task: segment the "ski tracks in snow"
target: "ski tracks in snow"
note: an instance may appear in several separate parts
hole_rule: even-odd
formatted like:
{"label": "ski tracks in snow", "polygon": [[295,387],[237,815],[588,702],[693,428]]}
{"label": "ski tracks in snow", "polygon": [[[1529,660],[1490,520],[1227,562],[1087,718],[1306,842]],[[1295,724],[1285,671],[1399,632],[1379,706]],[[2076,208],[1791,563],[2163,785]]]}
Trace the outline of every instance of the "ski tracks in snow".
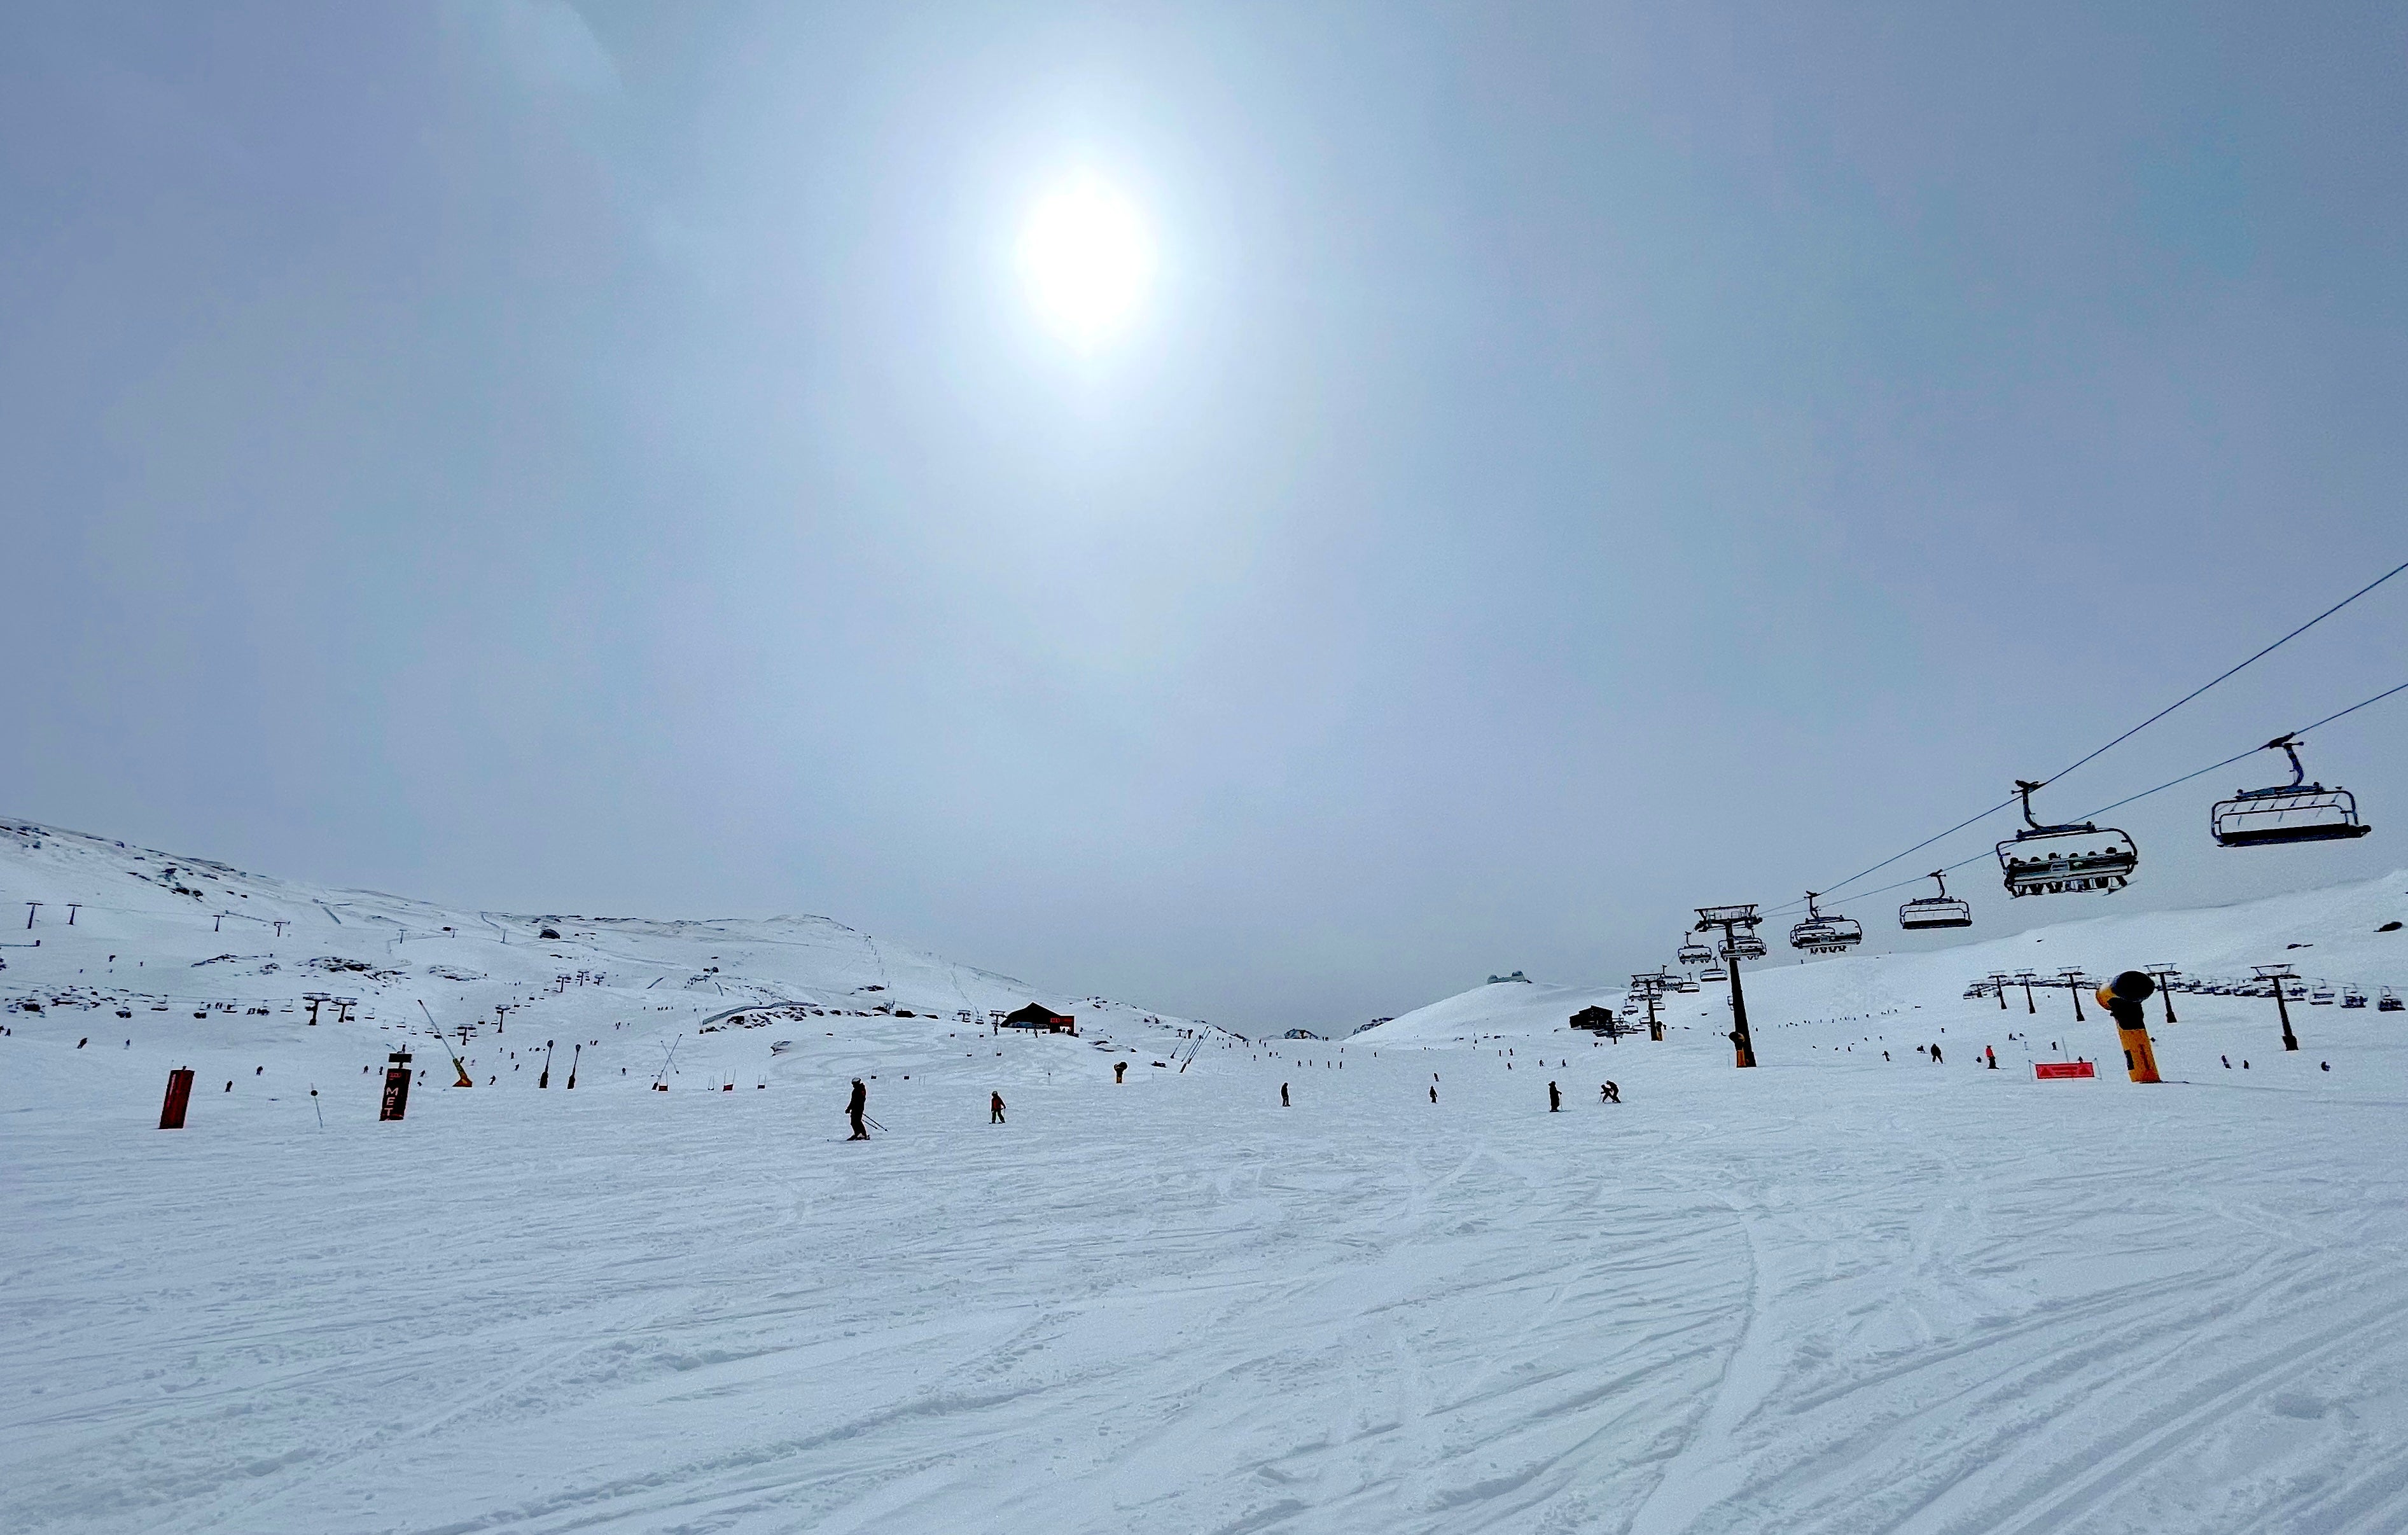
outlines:
{"label": "ski tracks in snow", "polygon": [[[2008,1091],[2000,1079],[1785,1068],[1656,1082],[1613,1111],[1533,1112],[1530,1075],[1458,1052],[1351,1059],[1344,1077],[1225,1052],[1191,1076],[1111,1086],[1076,1045],[1005,1082],[1013,1125],[982,1123],[994,1055],[882,1093],[899,1133],[859,1147],[826,1140],[827,1094],[440,1095],[407,1124],[143,1138],[18,1116],[1,1215],[11,1229],[0,1457],[13,1527],[70,1531],[738,1531],[1606,1532],[2373,1531],[2408,1528],[2401,1257],[2408,1244],[2396,1106],[2377,1094],[2321,1102],[2183,1090],[2114,1099]],[[1432,1061],[1446,1067],[1446,1104],[1426,1100]],[[1270,1107],[1293,1071],[1300,1108]]]}

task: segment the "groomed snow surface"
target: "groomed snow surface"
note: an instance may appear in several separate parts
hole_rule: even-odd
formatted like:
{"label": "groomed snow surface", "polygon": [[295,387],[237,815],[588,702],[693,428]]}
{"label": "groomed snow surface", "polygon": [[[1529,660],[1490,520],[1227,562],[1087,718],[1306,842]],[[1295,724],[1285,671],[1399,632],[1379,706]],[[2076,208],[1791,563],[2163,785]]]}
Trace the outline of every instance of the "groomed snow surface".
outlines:
{"label": "groomed snow surface", "polygon": [[[2282,1053],[2271,999],[2183,996],[2157,1036],[2165,1085],[2124,1083],[2112,1026],[2060,989],[2007,1008],[1960,993],[1985,970],[2167,963],[2218,975],[2284,959],[2336,983],[2408,987],[2407,876],[2217,911],[2117,917],[2113,898],[2065,897],[2067,926],[1945,952],[1755,966],[1745,975],[1762,1068],[1732,1070],[1718,989],[1677,998],[1667,1041],[1594,1042],[1563,1024],[1612,988],[1485,985],[1343,1042],[1244,1041],[1170,1019],[1029,988],[822,922],[641,924],[453,912],[385,896],[318,891],[16,822],[0,834],[0,895],[47,903],[4,950],[0,1045],[0,1528],[53,1531],[2395,1531],[2408,1528],[2407,1013],[2295,1005],[2301,1053]],[[1081,1016],[1081,1038],[993,1034],[985,1012],[1035,998]],[[395,1046],[429,1069],[401,1125],[375,1121],[379,1076]],[[416,997],[450,1026],[480,1018],[466,1091],[417,1022]],[[187,1130],[153,1129],[169,1067],[199,1072]],[[848,1145],[839,1106],[855,1074],[886,1133]],[[351,1023],[309,1025],[295,998],[312,989],[357,997]],[[2034,1082],[2031,1059],[2100,1059],[2098,1082]],[[767,1028],[724,1014],[775,1006]]]}

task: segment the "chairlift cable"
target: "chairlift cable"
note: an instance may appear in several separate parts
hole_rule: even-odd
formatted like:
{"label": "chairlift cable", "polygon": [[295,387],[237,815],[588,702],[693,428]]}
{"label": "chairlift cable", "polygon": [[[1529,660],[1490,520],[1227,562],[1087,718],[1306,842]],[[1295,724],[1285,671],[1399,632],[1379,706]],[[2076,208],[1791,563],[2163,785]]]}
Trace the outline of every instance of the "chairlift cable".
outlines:
{"label": "chairlift cable", "polygon": [[[2404,561],[2250,656],[2065,768],[2039,782],[2043,786],[2071,773],[2261,659],[2397,576],[2408,570],[2408,561]],[[2016,804],[2018,799],[2013,796],[1938,834],[1829,886],[1829,893],[1837,894],[1857,880]],[[1801,903],[1792,902],[1768,910],[1768,915],[1795,909]],[[2342,716],[2337,714],[2318,724],[2325,724]],[[1882,892],[1860,892],[1856,895],[1869,896]],[[2387,694],[2365,701],[2372,703]],[[1884,889],[1900,888],[1897,884]],[[2366,707],[2363,703],[2352,709]]]}
{"label": "chairlift cable", "polygon": [[[2260,745],[2084,813],[2083,820],[2101,815],[2192,780],[2244,761],[2265,749]],[[2408,682],[2402,682],[2340,710],[2314,724],[2289,733],[2295,739],[2395,695],[2408,691]],[[1867,899],[1920,883],[1919,877],[1867,891],[1855,893],[1856,898]],[[1943,867],[1944,873],[1988,861],[1988,854],[1975,854],[1971,857]]]}
{"label": "chairlift cable", "polygon": [[2403,562],[2340,602],[2184,696],[2042,782],[2051,782],[2071,773],[2232,676],[2408,568],[2408,562]]}

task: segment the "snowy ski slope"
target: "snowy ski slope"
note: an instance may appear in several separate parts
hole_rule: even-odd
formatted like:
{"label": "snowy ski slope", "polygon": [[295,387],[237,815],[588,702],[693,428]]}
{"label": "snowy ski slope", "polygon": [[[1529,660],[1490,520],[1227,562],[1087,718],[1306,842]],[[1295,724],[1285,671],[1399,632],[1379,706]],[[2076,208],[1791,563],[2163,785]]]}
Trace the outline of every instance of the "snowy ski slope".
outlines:
{"label": "snowy ski slope", "polygon": [[[2408,875],[2211,911],[2114,914],[2112,900],[2064,900],[2067,925],[1952,950],[1749,968],[1760,1070],[1732,1071],[1716,993],[1679,997],[1665,1043],[1573,1036],[1568,1013],[1618,987],[1478,986],[1342,1042],[1259,1041],[1026,986],[817,919],[682,924],[457,912],[390,897],[318,890],[17,822],[0,837],[0,896],[46,904],[1,947],[0,1217],[0,1528],[50,1531],[2386,1531],[2408,1528],[2408,1014],[2297,1005],[2301,1054],[2281,1053],[2268,999],[2184,996],[2157,1037],[2167,1084],[2032,1081],[2033,1057],[2114,1057],[2113,1028],[2064,991],[1965,999],[1964,983],[1989,970],[2167,962],[2217,975],[2276,960],[2373,993],[2407,981]],[[431,1069],[404,1124],[375,1123],[376,1070],[404,1043]],[[1081,1017],[1082,1037],[1005,1037],[963,1020],[1034,998]],[[475,1020],[465,1091],[413,1023],[420,997],[448,1025]],[[167,1068],[199,1071],[189,1130],[151,1129]],[[849,1146],[838,1108],[857,1073],[887,1134]],[[308,991],[358,997],[351,1023],[307,1024]],[[549,1090],[535,1085],[542,1040],[560,1041]],[[587,1040],[577,1090],[563,1086],[570,1040]]]}

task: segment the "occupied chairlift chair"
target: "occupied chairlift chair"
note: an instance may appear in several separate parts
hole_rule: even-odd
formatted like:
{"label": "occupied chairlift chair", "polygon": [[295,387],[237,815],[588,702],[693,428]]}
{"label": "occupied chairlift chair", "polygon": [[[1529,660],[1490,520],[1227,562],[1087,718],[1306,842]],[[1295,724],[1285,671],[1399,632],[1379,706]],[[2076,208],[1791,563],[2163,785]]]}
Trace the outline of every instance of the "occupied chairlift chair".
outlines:
{"label": "occupied chairlift chair", "polygon": [[1840,954],[1862,941],[1861,924],[1842,915],[1824,916],[1817,908],[1817,893],[1807,892],[1808,917],[1792,926],[1789,940],[1795,949],[1814,954]]}
{"label": "occupied chairlift chair", "polygon": [[1692,968],[1712,963],[1714,957],[1713,951],[1696,937],[1691,936],[1684,939],[1676,954],[1676,963],[1683,968]]}
{"label": "occupied chairlift chair", "polygon": [[1717,945],[1721,957],[1727,960],[1733,958],[1755,960],[1766,957],[1768,952],[1762,940],[1751,931],[1743,931],[1736,934],[1730,942]]}
{"label": "occupied chairlift chair", "polygon": [[2028,828],[1995,845],[2010,897],[2099,891],[2111,893],[2125,887],[2138,865],[2137,846],[2128,833],[2116,828],[2100,828],[2089,823],[2043,825],[2032,813],[2029,795],[2042,783],[2016,780]]}
{"label": "occupied chairlift chair", "polygon": [[1936,869],[1928,876],[1939,882],[1939,896],[1911,899],[1899,910],[1899,926],[1906,930],[1916,930],[1968,927],[1973,925],[1969,903],[1962,899],[1949,897],[1945,891],[1944,871]]}
{"label": "occupied chairlift chair", "polygon": [[2284,750],[2291,763],[2293,777],[2288,784],[2237,792],[2234,797],[2217,802],[2212,810],[2211,827],[2215,843],[2228,847],[2260,846],[2363,837],[2372,828],[2358,819],[2354,796],[2344,789],[2307,782],[2295,739],[2286,734],[2269,742],[2263,750]]}

